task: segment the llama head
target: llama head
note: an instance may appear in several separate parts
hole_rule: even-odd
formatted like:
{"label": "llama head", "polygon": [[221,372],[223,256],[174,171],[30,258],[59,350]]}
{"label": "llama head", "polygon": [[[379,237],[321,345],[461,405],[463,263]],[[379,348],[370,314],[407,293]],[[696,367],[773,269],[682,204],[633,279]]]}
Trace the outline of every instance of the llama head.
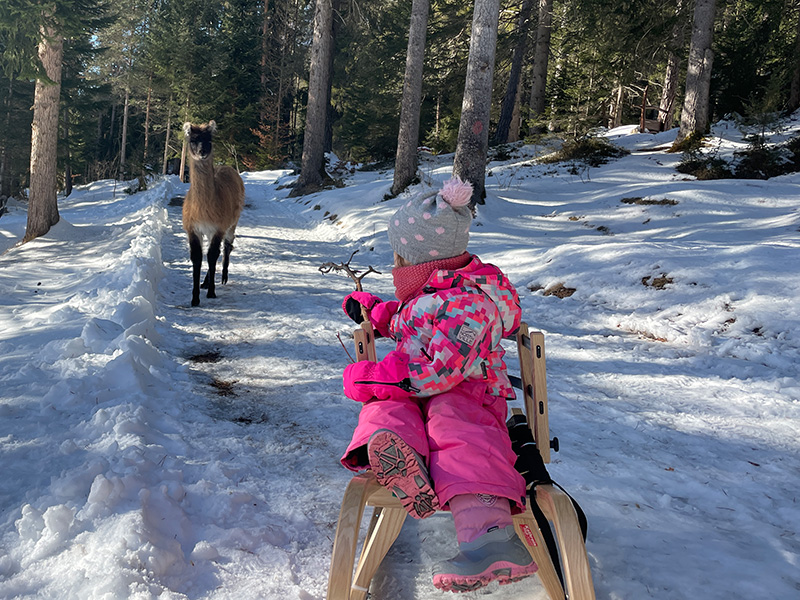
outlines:
{"label": "llama head", "polygon": [[204,160],[210,157],[212,152],[212,139],[213,135],[216,131],[216,123],[212,120],[206,124],[200,125],[195,125],[188,122],[184,123],[183,128],[184,133],[188,140],[188,147],[191,157],[195,160]]}

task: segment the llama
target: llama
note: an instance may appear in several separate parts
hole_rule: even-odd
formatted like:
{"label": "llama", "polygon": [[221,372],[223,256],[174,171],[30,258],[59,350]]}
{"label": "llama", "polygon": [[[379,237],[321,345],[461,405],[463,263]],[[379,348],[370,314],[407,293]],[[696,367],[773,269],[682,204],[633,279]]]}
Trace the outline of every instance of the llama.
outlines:
{"label": "llama", "polygon": [[[241,176],[234,168],[227,166],[214,167],[212,144],[212,137],[216,130],[216,123],[212,120],[208,124],[196,125],[186,122],[183,127],[184,133],[188,139],[190,186],[183,204],[183,227],[188,235],[193,273],[192,306],[199,306],[200,287],[208,289],[207,298],[215,298],[215,269],[224,239],[224,252],[221,283],[226,285],[228,278],[229,257],[232,250],[236,227],[244,204],[245,189]],[[210,239],[207,254],[208,270],[201,286],[199,282],[203,255],[203,237]]]}

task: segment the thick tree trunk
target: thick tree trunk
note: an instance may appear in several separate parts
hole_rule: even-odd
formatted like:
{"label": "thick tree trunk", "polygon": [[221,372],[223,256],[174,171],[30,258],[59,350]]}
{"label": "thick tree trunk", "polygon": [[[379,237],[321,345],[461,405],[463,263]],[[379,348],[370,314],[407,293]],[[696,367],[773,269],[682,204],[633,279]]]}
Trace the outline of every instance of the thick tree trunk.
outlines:
{"label": "thick tree trunk", "polygon": [[333,19],[332,0],[317,0],[315,10],[313,40],[312,44],[307,108],[301,168],[301,172],[290,195],[297,196],[319,190],[323,181],[325,132],[327,118],[328,96],[331,82],[330,71],[330,60],[333,36],[332,27]]}
{"label": "thick tree trunk", "polygon": [[502,102],[500,115],[494,137],[494,144],[503,144],[514,140],[510,140],[509,130],[515,115],[515,110],[518,106],[518,99],[523,61],[526,52],[529,33],[529,22],[533,4],[533,0],[523,0],[520,12],[517,36],[517,42],[512,55],[512,62],[506,91]]}
{"label": "thick tree trunk", "polygon": [[682,141],[691,134],[696,133],[704,134],[708,126],[709,112],[709,99],[711,75],[714,55],[711,47],[712,43],[715,14],[715,0],[696,0],[695,7],[686,81],[686,88],[683,108],[681,114],[680,127],[676,140],[676,144]]}
{"label": "thick tree trunk", "polygon": [[680,19],[683,7],[683,0],[678,0],[676,12],[678,19],[672,31],[661,99],[659,106],[658,120],[661,132],[671,129],[674,121],[675,105],[675,100],[677,96],[681,63],[679,56],[684,44],[684,26]]}
{"label": "thick tree trunk", "polygon": [[59,221],[57,202],[57,144],[59,125],[58,117],[63,50],[63,39],[57,36],[54,31],[42,31],[43,38],[38,47],[38,54],[47,76],[53,83],[36,79],[31,144],[30,179],[30,191],[26,232],[23,241],[29,241],[47,233],[51,227]]}
{"label": "thick tree trunk", "polygon": [[546,106],[546,89],[548,65],[550,50],[550,41],[552,25],[552,18],[553,0],[539,0],[539,13],[533,67],[530,105],[532,121],[543,116]]}
{"label": "thick tree trunk", "polygon": [[396,196],[412,183],[416,176],[418,164],[418,155],[417,150],[419,138],[420,111],[422,91],[424,55],[430,0],[413,0],[408,42],[406,68],[404,80],[394,177],[391,194]]}
{"label": "thick tree trunk", "polygon": [[507,142],[516,142],[520,140],[521,118],[521,99],[523,88],[521,77],[518,83],[518,88],[515,100],[514,108],[512,114],[512,119],[509,128]]}
{"label": "thick tree trunk", "polygon": [[794,64],[793,74],[790,86],[790,93],[788,103],[788,110],[793,111],[800,107],[800,16],[799,14],[795,41]]}
{"label": "thick tree trunk", "polygon": [[485,193],[485,169],[488,150],[488,131],[499,14],[499,0],[475,0],[470,47],[464,95],[453,169],[455,175],[474,184],[471,204],[484,203]]}

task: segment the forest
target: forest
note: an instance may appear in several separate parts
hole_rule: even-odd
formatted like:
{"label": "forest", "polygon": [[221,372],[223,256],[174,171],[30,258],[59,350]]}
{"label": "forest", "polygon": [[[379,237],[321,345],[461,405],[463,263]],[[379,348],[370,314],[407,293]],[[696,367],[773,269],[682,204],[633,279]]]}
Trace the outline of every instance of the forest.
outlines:
{"label": "forest", "polygon": [[[699,66],[706,79],[706,92],[699,95],[702,117],[686,126],[702,134],[709,121],[734,114],[745,118],[790,111],[800,106],[800,0],[509,0],[413,0],[56,0],[0,0],[0,196],[19,196],[32,186],[31,171],[37,167],[35,107],[49,92],[57,160],[55,176],[59,190],[105,178],[129,179],[150,174],[180,172],[184,121],[216,121],[219,127],[215,158],[242,171],[301,166],[313,116],[318,144],[344,161],[380,166],[392,164],[398,154],[401,122],[413,114],[406,145],[423,146],[435,153],[457,152],[460,125],[471,79],[482,75],[488,118],[483,145],[495,146],[557,132],[572,138],[631,121],[656,132],[677,125],[686,109],[695,37],[706,18],[705,50],[700,47]],[[418,92],[406,110],[413,42],[416,46]],[[473,47],[480,27],[484,54]],[[479,166],[485,165],[486,148],[478,148]],[[48,70],[47,60],[56,59],[58,70]],[[471,75],[472,59],[481,59]]]}

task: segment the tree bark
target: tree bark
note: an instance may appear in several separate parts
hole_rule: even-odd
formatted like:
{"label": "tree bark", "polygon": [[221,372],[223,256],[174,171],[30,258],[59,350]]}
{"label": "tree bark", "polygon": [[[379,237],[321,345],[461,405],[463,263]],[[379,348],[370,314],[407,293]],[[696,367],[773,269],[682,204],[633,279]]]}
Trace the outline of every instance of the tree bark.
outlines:
{"label": "tree bark", "polygon": [[417,174],[420,113],[422,90],[424,55],[430,0],[413,0],[412,7],[403,90],[394,177],[391,193],[394,197],[412,183]]}
{"label": "tree bark", "polygon": [[533,0],[524,0],[520,10],[516,45],[514,49],[508,83],[501,107],[501,111],[494,138],[494,144],[503,144],[514,140],[510,140],[509,131],[515,115],[515,109],[518,105],[518,98],[523,60],[526,52],[529,33],[529,22],[533,4]]}
{"label": "tree bark", "polygon": [[67,197],[72,193],[73,187],[72,182],[71,159],[69,124],[69,111],[67,106],[65,104],[63,112],[63,125],[64,155],[64,175],[65,179],[64,186],[64,196]]}
{"label": "tree bark", "polygon": [[124,181],[126,173],[126,163],[127,159],[126,154],[128,119],[129,111],[130,89],[126,84],[123,113],[123,120],[121,138],[120,160],[119,171],[119,179]]}
{"label": "tree bark", "polygon": [[34,111],[32,127],[30,173],[30,191],[26,231],[23,241],[27,242],[47,233],[51,227],[59,221],[57,202],[57,144],[59,125],[58,119],[61,75],[63,56],[63,39],[52,30],[42,30],[42,38],[38,47],[38,55],[51,82],[36,79],[34,99]]}
{"label": "tree bark", "polygon": [[475,0],[466,80],[453,171],[455,175],[474,184],[471,206],[484,203],[485,193],[485,169],[488,150],[488,131],[499,14],[499,0]]}
{"label": "tree bark", "polygon": [[790,87],[790,91],[788,103],[788,109],[792,112],[798,108],[800,108],[800,16],[799,14],[795,41],[794,66]]}
{"label": "tree bark", "polygon": [[297,196],[318,191],[323,183],[325,130],[327,118],[328,92],[331,83],[330,70],[330,56],[332,52],[332,23],[333,17],[332,0],[317,0],[316,4],[310,68],[308,98],[301,168],[301,172],[290,196]]}
{"label": "tree bark", "polygon": [[147,168],[149,139],[150,119],[150,115],[152,91],[152,72],[149,78],[146,106],[145,122],[144,127],[144,144],[142,166],[143,174]]}
{"label": "tree bark", "polygon": [[553,0],[539,0],[539,13],[533,67],[530,105],[532,121],[534,121],[545,113],[546,103],[546,87],[552,25],[552,16]]}
{"label": "tree bark", "polygon": [[715,0],[696,0],[686,80],[686,88],[683,108],[681,113],[680,128],[676,138],[676,144],[682,141],[691,134],[696,133],[704,134],[708,128],[709,110],[709,99],[711,75],[714,56],[712,49],[713,33],[715,14]]}
{"label": "tree bark", "polygon": [[172,96],[170,98],[168,105],[168,114],[167,119],[165,141],[163,162],[162,169],[162,176],[167,174],[168,157],[169,149],[169,145],[171,126],[171,118]]}
{"label": "tree bark", "polygon": [[[8,166],[8,158],[9,154],[7,148],[8,140],[4,137],[0,151],[0,196],[11,196],[11,178],[7,176]],[[5,109],[5,132],[10,131],[11,116],[13,87],[14,77],[9,77],[8,94]]]}
{"label": "tree bark", "polygon": [[684,25],[680,22],[680,18],[683,6],[683,0],[678,0],[676,11],[678,19],[672,30],[662,93],[659,108],[658,118],[661,132],[672,128],[674,120],[675,104],[678,88],[681,63],[679,56],[684,43]]}

